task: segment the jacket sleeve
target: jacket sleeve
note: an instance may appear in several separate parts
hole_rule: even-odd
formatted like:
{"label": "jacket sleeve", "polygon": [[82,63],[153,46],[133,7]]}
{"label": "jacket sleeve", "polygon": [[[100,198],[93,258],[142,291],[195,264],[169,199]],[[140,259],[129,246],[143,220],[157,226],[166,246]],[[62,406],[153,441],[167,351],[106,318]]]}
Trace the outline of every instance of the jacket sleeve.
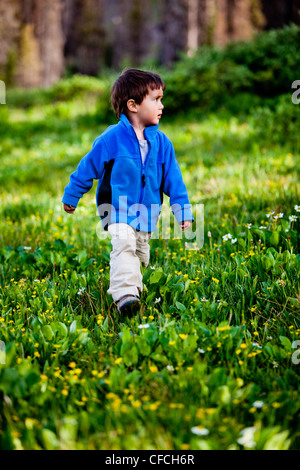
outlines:
{"label": "jacket sleeve", "polygon": [[165,170],[163,191],[170,199],[170,203],[171,209],[176,219],[179,224],[183,221],[189,220],[193,221],[195,220],[192,213],[187,191],[179,165],[176,159],[173,144],[169,141],[165,157]]}
{"label": "jacket sleeve", "polygon": [[68,184],[64,189],[64,194],[62,200],[63,203],[77,207],[80,198],[92,188],[94,179],[100,179],[104,170],[104,164],[108,159],[108,151],[106,143],[100,136],[94,142],[91,150],[81,159],[75,172],[70,175],[70,180]]}

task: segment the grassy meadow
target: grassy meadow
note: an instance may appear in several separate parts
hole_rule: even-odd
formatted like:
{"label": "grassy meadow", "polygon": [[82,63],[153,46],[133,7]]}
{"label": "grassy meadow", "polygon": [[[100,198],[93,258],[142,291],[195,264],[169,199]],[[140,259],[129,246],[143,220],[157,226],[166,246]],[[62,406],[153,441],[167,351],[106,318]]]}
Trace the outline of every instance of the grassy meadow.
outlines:
{"label": "grassy meadow", "polygon": [[[289,140],[271,141],[263,136],[255,112],[238,116],[221,109],[213,113],[188,112],[184,115],[163,118],[159,127],[172,139],[193,206],[204,204],[204,243],[201,249],[186,250],[184,240],[174,235],[151,240],[150,266],[142,269],[144,280],[141,312],[133,318],[120,318],[108,294],[110,241],[101,236],[95,201],[96,185],[82,198],[73,216],[63,212],[61,200],[64,188],[80,160],[90,150],[93,140],[108,126],[99,116],[98,88],[92,80],[95,92],[75,92],[53,102],[44,95],[34,101],[28,92],[8,92],[6,106],[0,106],[1,206],[0,233],[0,449],[191,449],[298,449],[300,444],[298,417],[300,405],[299,390],[300,352],[300,235],[299,152],[289,146]],[[167,197],[163,205],[168,209]]]}

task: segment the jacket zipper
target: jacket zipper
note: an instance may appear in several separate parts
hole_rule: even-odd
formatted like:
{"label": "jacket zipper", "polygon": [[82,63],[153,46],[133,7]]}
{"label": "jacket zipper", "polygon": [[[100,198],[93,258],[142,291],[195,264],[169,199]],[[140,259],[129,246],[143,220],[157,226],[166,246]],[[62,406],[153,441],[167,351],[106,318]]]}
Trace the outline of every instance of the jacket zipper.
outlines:
{"label": "jacket zipper", "polygon": [[[139,204],[141,203],[143,198],[145,185],[146,185],[145,174],[145,169],[146,163],[148,156],[149,152],[149,148],[145,160],[144,164],[143,162],[140,147],[138,139],[134,130],[132,131],[134,132],[138,145],[140,158],[142,167],[141,182],[141,190],[140,195]],[[150,146],[149,142],[148,140],[148,145]]]}

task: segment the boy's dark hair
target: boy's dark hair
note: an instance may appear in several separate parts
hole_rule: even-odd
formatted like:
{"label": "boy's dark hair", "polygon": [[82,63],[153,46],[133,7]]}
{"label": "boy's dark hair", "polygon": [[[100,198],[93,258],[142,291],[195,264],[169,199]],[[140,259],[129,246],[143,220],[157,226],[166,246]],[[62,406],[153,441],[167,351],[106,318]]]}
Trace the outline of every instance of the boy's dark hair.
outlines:
{"label": "boy's dark hair", "polygon": [[144,71],[137,69],[129,69],[124,71],[114,83],[111,90],[111,103],[116,116],[119,120],[121,114],[127,114],[127,101],[132,98],[138,104],[140,104],[149,92],[149,88],[153,90],[161,88],[165,91],[165,85],[160,76],[154,73]]}

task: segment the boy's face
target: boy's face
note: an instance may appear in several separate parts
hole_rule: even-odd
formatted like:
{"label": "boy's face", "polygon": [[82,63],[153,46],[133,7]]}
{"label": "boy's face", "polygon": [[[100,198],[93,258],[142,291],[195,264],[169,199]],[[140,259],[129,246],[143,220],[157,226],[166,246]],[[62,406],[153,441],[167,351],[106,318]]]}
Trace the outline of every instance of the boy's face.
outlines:
{"label": "boy's face", "polygon": [[141,125],[145,126],[145,127],[158,124],[160,119],[162,115],[162,111],[164,107],[162,103],[163,93],[162,87],[159,89],[149,89],[149,92],[143,100],[141,104],[136,105],[137,112],[137,116]]}

